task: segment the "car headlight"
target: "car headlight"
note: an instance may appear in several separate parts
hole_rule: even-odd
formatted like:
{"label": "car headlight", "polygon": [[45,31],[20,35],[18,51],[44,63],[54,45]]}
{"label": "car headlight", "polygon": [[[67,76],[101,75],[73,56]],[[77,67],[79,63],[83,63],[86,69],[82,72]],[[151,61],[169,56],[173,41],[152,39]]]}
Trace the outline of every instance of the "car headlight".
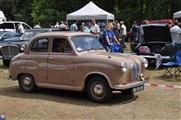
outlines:
{"label": "car headlight", "polygon": [[121,65],[121,70],[124,72],[128,71],[127,70],[127,64],[124,62],[122,62]]}
{"label": "car headlight", "polygon": [[145,58],[143,60],[143,64],[146,69],[148,66],[148,62]]}

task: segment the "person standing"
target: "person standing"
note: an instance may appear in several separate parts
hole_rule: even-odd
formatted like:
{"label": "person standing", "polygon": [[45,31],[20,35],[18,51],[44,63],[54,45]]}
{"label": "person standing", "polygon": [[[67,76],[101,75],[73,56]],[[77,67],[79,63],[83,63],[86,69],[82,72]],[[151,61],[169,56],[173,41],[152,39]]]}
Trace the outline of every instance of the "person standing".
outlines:
{"label": "person standing", "polygon": [[112,46],[114,42],[115,42],[120,45],[120,44],[117,39],[113,31],[113,24],[112,23],[108,23],[104,32],[103,31],[102,40],[102,44],[106,51],[111,52]]}
{"label": "person standing", "polygon": [[19,23],[18,25],[18,29],[17,29],[20,34],[24,34],[25,31],[23,26],[22,23]]}
{"label": "person standing", "polygon": [[97,25],[94,19],[92,19],[90,20],[91,26],[90,31],[91,33],[99,38],[100,30],[100,29],[99,25]]}
{"label": "person standing", "polygon": [[70,31],[78,31],[77,22],[74,22],[70,27]]}
{"label": "person standing", "polygon": [[174,21],[174,26],[170,29],[171,35],[173,41],[181,41],[181,29],[178,25],[178,24],[177,20],[175,23]]}
{"label": "person standing", "polygon": [[59,28],[59,22],[55,22],[57,23],[54,25],[54,28]]}
{"label": "person standing", "polygon": [[90,33],[90,29],[91,27],[90,22],[87,22],[85,26],[84,27],[84,32]]}
{"label": "person standing", "polygon": [[120,25],[118,21],[116,20],[114,21],[113,22],[113,32],[114,32],[117,39],[119,40],[120,38]]}
{"label": "person standing", "polygon": [[62,31],[67,31],[68,28],[67,27],[64,23],[63,21],[60,21],[59,29]]}
{"label": "person standing", "polygon": [[134,43],[138,43],[139,42],[140,34],[140,27],[138,26],[136,21],[135,21],[132,26],[131,31],[130,29],[131,33],[131,39]]}
{"label": "person standing", "polygon": [[41,28],[40,23],[39,21],[38,24],[37,24],[32,28],[39,29]]}
{"label": "person standing", "polygon": [[127,32],[126,27],[124,23],[124,21],[120,21],[120,43],[122,47],[122,48],[126,48],[125,41],[126,36]]}

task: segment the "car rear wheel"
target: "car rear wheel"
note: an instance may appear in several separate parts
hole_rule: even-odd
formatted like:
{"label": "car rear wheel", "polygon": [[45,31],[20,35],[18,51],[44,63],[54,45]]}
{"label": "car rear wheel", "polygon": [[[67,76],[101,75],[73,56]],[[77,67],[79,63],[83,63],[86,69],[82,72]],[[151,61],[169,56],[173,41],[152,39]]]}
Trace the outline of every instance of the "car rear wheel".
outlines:
{"label": "car rear wheel", "polygon": [[24,92],[35,92],[37,88],[36,84],[35,84],[33,76],[28,74],[25,74],[21,76],[19,81],[19,85],[20,89]]}
{"label": "car rear wheel", "polygon": [[102,77],[93,77],[93,79],[92,77],[88,83],[87,90],[89,98],[95,102],[101,103],[104,102],[108,101],[111,97],[112,95],[112,91],[105,79]]}

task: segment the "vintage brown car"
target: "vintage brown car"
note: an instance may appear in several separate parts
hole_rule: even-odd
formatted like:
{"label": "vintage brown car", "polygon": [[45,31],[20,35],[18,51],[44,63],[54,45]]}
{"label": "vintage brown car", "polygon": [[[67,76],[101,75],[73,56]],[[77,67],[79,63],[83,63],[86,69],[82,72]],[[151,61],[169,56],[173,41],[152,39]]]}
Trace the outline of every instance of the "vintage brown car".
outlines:
{"label": "vintage brown car", "polygon": [[98,102],[104,102],[108,100],[111,96],[113,91],[119,91],[124,92],[128,94],[132,94],[132,96],[134,92],[142,91],[144,89],[144,85],[147,81],[147,79],[143,77],[143,73],[148,65],[148,63],[146,59],[139,57],[135,55],[129,55],[118,53],[110,53],[105,51],[100,43],[97,38],[92,35],[87,33],[73,32],[54,32],[50,33],[43,33],[36,36],[32,38],[32,39],[25,49],[24,53],[19,54],[12,59],[9,70],[10,74],[9,75],[12,80],[18,80],[19,82],[20,89],[25,92],[33,92],[39,87],[59,89],[79,91],[86,91],[88,95],[93,101]]}

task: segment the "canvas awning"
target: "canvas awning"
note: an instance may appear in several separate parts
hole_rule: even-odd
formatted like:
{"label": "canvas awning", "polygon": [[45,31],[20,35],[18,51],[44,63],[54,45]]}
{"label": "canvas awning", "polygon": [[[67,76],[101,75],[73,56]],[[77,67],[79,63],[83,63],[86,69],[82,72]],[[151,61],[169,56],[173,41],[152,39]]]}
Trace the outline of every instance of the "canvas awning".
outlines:
{"label": "canvas awning", "polygon": [[114,15],[105,11],[104,10],[100,8],[91,1],[92,2],[90,2],[82,8],[74,12],[67,15],[66,18],[68,20],[88,20],[92,19],[105,20],[114,20]]}
{"label": "canvas awning", "polygon": [[177,18],[181,18],[181,10],[179,11],[174,13],[173,17],[174,19]]}
{"label": "canvas awning", "polygon": [[0,10],[0,21],[6,21],[6,18],[3,12]]}

